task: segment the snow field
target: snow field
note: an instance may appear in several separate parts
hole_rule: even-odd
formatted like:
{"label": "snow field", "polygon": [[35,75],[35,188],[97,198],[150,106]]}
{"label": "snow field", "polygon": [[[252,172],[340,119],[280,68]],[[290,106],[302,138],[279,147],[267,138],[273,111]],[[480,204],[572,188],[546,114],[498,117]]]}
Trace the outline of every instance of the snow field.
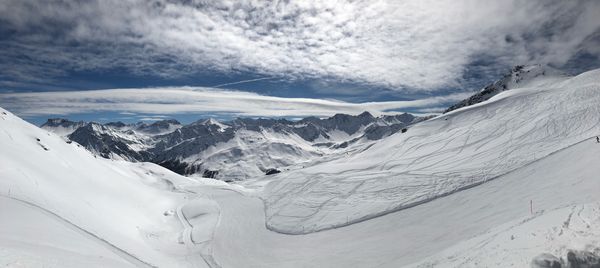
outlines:
{"label": "snow field", "polygon": [[600,133],[600,71],[596,70],[571,78],[564,78],[560,82],[546,83],[541,87],[513,89],[502,93],[483,103],[463,108],[413,126],[405,133],[398,133],[383,139],[367,149],[343,158],[282,174],[268,184],[263,195],[266,206],[267,227],[275,231],[290,234],[308,233],[343,226],[407,208],[484,183],[575,143]]}
{"label": "snow field", "polygon": [[[126,254],[139,265],[167,267],[174,266],[191,266],[202,265],[186,259],[186,256],[192,253],[185,245],[177,243],[183,229],[180,219],[165,212],[175,209],[188,201],[202,198],[179,190],[175,186],[198,183],[182,177],[156,165],[147,163],[139,164],[97,158],[76,143],[68,144],[60,137],[25,122],[5,110],[1,110],[0,119],[0,164],[0,195],[27,202],[44,209],[54,216],[87,232],[101,242]],[[205,209],[196,202],[184,207],[193,219]],[[205,198],[208,214],[203,218],[218,217],[216,204]],[[198,234],[198,240],[207,241],[206,235]],[[205,225],[201,229],[208,233],[210,225]]]}

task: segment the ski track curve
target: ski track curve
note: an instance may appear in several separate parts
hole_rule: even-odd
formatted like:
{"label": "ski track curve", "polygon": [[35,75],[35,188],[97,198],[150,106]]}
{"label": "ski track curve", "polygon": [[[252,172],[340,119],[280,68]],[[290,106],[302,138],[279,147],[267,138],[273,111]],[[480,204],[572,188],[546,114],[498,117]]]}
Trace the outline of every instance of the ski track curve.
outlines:
{"label": "ski track curve", "polygon": [[[214,237],[214,228],[212,231],[211,236],[211,240],[198,243],[195,242],[193,236],[193,226],[185,215],[181,209],[189,203],[185,203],[178,206],[175,211],[178,219],[180,222],[183,228],[181,235],[182,242],[189,248],[198,248],[204,245],[210,247],[210,243],[212,242],[212,237]],[[198,252],[198,254],[206,265],[211,268],[221,268],[221,267],[211,254],[207,254],[202,252]],[[188,190],[191,194],[195,192]]]}

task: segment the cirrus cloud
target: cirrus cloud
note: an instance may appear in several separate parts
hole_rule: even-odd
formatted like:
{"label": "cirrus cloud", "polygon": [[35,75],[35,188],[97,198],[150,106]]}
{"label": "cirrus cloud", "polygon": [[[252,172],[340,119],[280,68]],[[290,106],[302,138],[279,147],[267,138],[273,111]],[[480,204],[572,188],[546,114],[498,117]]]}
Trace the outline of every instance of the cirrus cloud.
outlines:
{"label": "cirrus cloud", "polygon": [[286,98],[261,95],[249,92],[225,90],[212,88],[184,87],[174,88],[116,89],[77,91],[40,92],[22,93],[10,93],[0,94],[0,105],[5,108],[21,116],[29,117],[46,115],[50,116],[102,112],[118,112],[122,114],[180,114],[191,113],[208,114],[213,113],[243,116],[287,117],[300,116],[330,116],[337,113],[358,114],[367,110],[376,115],[391,113],[398,110],[430,107],[457,101],[465,98],[467,94],[462,93],[405,101],[397,101],[354,103],[332,100],[301,98]]}

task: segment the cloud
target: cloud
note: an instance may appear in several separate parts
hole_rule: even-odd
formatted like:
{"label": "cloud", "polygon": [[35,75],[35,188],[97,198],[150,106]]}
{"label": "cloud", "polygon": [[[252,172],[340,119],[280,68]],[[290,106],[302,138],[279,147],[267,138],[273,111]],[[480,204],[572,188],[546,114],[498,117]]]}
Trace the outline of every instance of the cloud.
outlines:
{"label": "cloud", "polygon": [[255,93],[208,88],[184,87],[180,88],[122,89],[93,90],[86,91],[15,93],[0,94],[0,105],[9,110],[21,116],[64,115],[99,112],[117,112],[121,114],[163,114],[159,116],[150,116],[156,118],[171,114],[194,114],[198,113],[211,114],[227,114],[235,116],[264,116],[268,117],[319,116],[330,116],[337,113],[357,114],[366,111],[379,115],[403,109],[424,108],[457,101],[466,98],[467,94],[454,94],[446,96],[439,96],[408,101],[398,101],[353,103],[331,100],[300,98],[286,98],[260,95]]}
{"label": "cloud", "polygon": [[166,118],[162,117],[143,117],[138,119],[141,121],[158,121],[163,120]]}
{"label": "cloud", "polygon": [[404,90],[440,90],[446,87],[465,85],[465,71],[472,62],[485,58],[500,68],[516,64],[545,63],[561,66],[578,53],[585,52],[598,56],[600,20],[596,18],[600,10],[600,1],[518,0],[488,1],[467,0],[347,1],[271,1],[237,0],[210,1],[196,0],[113,0],[67,1],[4,0],[0,3],[0,32],[5,36],[0,42],[3,48],[0,54],[0,79],[37,81],[60,76],[72,71],[123,68],[135,74],[148,74],[172,77],[204,70],[224,72],[253,72],[269,76],[296,78],[332,78],[339,81],[353,81]]}
{"label": "cloud", "polygon": [[265,78],[261,78],[245,80],[234,82],[221,84],[212,86],[214,88],[219,88],[227,86],[236,85],[240,84],[253,82],[267,80],[271,80],[276,78],[274,77],[263,77]]}

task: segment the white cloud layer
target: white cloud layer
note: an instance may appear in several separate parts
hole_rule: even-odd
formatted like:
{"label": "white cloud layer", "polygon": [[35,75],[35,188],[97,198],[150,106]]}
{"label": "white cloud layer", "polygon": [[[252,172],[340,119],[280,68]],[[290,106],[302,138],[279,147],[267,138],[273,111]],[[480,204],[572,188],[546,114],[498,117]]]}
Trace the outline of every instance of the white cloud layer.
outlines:
{"label": "white cloud layer", "polygon": [[292,1],[224,0],[217,1],[199,0],[106,0],[72,1],[2,0],[0,4],[0,21],[11,35],[1,43],[5,48],[0,54],[2,72],[0,76],[34,81],[45,75],[60,75],[69,70],[93,70],[109,68],[125,68],[135,73],[174,76],[206,69],[226,72],[249,71],[271,76],[287,76],[293,78],[331,77],[340,80],[361,82],[400,89],[433,90],[462,84],[466,68],[473,62],[483,58],[498,65],[537,63],[566,64],[577,52],[598,55],[600,1],[516,0],[483,1],[475,0],[408,0],[328,1],[316,0]]}
{"label": "white cloud layer", "polygon": [[408,101],[369,102],[365,103],[351,103],[333,100],[298,98],[286,98],[260,95],[255,93],[205,88],[182,87],[184,88],[119,89],[83,91],[18,93],[12,93],[0,94],[0,105],[9,110],[21,116],[62,115],[97,112],[118,112],[122,114],[141,113],[145,114],[224,113],[237,116],[291,117],[296,116],[330,116],[337,113],[358,114],[365,111],[369,111],[375,115],[385,114],[393,110],[430,107],[463,99],[468,94],[454,94],[446,96],[440,96]]}

